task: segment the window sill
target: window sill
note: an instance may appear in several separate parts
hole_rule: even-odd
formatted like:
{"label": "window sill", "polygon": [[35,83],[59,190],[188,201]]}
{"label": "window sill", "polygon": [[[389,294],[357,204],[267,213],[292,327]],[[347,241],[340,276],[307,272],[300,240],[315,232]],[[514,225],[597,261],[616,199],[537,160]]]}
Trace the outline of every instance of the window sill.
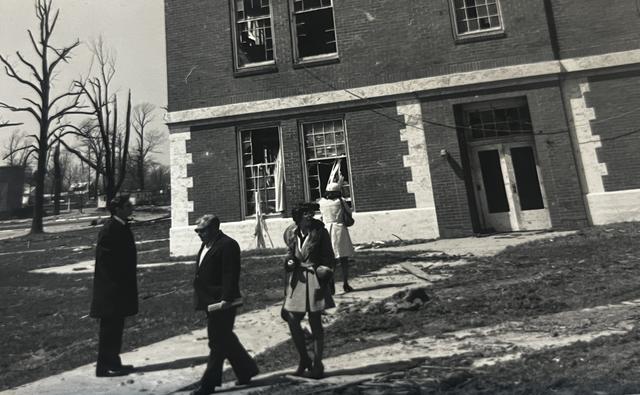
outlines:
{"label": "window sill", "polygon": [[263,65],[250,67],[246,67],[234,70],[234,77],[242,77],[254,75],[270,73],[277,72],[278,68],[276,64],[270,64],[266,65]]}
{"label": "window sill", "polygon": [[488,40],[493,39],[497,39],[506,37],[506,34],[504,30],[497,31],[493,31],[472,33],[471,34],[459,35],[455,37],[455,44],[463,44],[473,42]]}
{"label": "window sill", "polygon": [[296,69],[330,64],[339,63],[340,59],[338,54],[333,54],[331,55],[302,59],[297,60],[293,65],[293,68]]}

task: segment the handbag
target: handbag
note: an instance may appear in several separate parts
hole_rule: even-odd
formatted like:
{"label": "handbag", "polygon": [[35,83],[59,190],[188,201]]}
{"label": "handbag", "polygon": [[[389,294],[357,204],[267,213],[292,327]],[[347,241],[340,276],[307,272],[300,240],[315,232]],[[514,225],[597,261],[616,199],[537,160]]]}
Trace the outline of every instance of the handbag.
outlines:
{"label": "handbag", "polygon": [[348,227],[352,226],[355,222],[352,215],[347,206],[345,201],[341,198],[340,201],[342,206],[341,221],[344,225]]}

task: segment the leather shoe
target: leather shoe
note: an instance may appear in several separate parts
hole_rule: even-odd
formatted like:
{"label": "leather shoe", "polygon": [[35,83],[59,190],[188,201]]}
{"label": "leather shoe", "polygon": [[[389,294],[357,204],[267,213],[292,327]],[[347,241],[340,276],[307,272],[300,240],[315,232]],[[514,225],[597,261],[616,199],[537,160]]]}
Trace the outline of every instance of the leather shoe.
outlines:
{"label": "leather shoe", "polygon": [[252,378],[257,375],[259,374],[259,370],[256,366],[256,369],[246,376],[247,377],[239,378],[235,383],[235,385],[246,385],[250,383]]}
{"label": "leather shoe", "polygon": [[133,370],[133,366],[129,365],[122,365],[124,366],[110,367],[96,367],[96,377],[111,377],[124,376],[130,374]]}
{"label": "leather shoe", "polygon": [[190,393],[190,395],[207,395],[211,394],[215,392],[215,387],[206,387],[200,386],[200,387]]}

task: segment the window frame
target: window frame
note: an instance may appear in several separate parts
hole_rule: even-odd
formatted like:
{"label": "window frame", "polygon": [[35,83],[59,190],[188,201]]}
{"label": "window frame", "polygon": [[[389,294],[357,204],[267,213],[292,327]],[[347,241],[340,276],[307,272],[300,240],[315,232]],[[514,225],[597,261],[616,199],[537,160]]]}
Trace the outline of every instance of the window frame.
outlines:
{"label": "window frame", "polygon": [[275,35],[275,30],[273,16],[273,7],[272,0],[269,0],[269,18],[271,30],[271,35],[273,56],[273,60],[252,63],[244,66],[240,66],[238,55],[239,47],[238,26],[236,4],[236,0],[229,0],[231,32],[233,66],[234,74],[237,76],[250,75],[264,72],[277,71],[277,51]]}
{"label": "window frame", "polygon": [[309,184],[308,163],[308,159],[306,151],[306,143],[304,131],[304,124],[338,121],[342,122],[345,141],[345,153],[344,157],[346,161],[349,183],[349,187],[350,195],[349,199],[345,199],[350,205],[352,210],[355,212],[356,207],[352,173],[352,167],[350,157],[349,141],[346,121],[344,115],[338,115],[330,117],[311,117],[298,120],[298,125],[299,147],[301,154],[301,159],[304,187],[305,201],[311,201],[311,189]]}
{"label": "window frame", "polygon": [[[289,20],[292,43],[292,50],[293,64],[294,68],[304,67],[308,65],[319,65],[333,63],[339,61],[339,52],[335,11],[335,1],[331,0],[331,7],[321,7],[317,9],[323,9],[330,8],[332,13],[336,51],[332,53],[303,57],[299,55],[297,30],[296,25],[296,16],[297,12],[295,10],[294,0],[289,0]],[[316,10],[308,11],[306,12],[311,12]]]}
{"label": "window frame", "polygon": [[485,38],[492,38],[503,37],[505,34],[505,28],[503,15],[500,0],[495,0],[496,2],[497,9],[500,26],[495,28],[476,30],[470,32],[460,33],[458,30],[456,14],[455,0],[449,0],[451,27],[452,25],[452,31],[456,42],[462,42],[473,41]]}
{"label": "window frame", "polygon": [[[531,109],[527,96],[517,96],[490,100],[485,100],[477,102],[471,102],[462,104],[461,108],[464,130],[464,138],[469,146],[479,146],[488,144],[499,143],[505,141],[530,141],[535,136],[535,130],[531,116]],[[531,133],[509,134],[498,136],[498,135],[489,137],[477,138],[472,138],[472,130],[469,129],[470,125],[468,124],[469,114],[473,112],[503,109],[511,109],[514,108],[524,108],[528,111],[531,124]]]}
{"label": "window frame", "polygon": [[[264,123],[245,125],[236,128],[236,138],[238,161],[238,181],[240,186],[241,218],[246,219],[256,219],[256,214],[248,214],[247,205],[248,204],[245,171],[245,167],[243,161],[242,132],[254,130],[275,128],[277,129],[278,137],[279,149],[284,153],[283,147],[282,128],[279,123],[270,122],[268,123]],[[268,218],[273,217],[283,217],[286,212],[286,203],[285,208],[282,212],[263,213],[264,216]],[[286,179],[286,165],[283,169],[284,175],[284,179]],[[285,185],[285,194],[286,192],[286,183]]]}

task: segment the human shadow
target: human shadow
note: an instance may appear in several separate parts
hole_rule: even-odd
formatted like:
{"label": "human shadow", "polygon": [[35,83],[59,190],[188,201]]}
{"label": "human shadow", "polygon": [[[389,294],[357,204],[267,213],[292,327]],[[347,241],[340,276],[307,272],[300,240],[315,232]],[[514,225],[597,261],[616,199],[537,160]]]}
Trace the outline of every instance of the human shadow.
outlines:
{"label": "human shadow", "polygon": [[136,367],[136,373],[142,373],[158,371],[167,370],[173,370],[186,368],[199,365],[206,364],[208,360],[208,355],[203,356],[178,359],[173,361],[160,363],[152,364]]}

